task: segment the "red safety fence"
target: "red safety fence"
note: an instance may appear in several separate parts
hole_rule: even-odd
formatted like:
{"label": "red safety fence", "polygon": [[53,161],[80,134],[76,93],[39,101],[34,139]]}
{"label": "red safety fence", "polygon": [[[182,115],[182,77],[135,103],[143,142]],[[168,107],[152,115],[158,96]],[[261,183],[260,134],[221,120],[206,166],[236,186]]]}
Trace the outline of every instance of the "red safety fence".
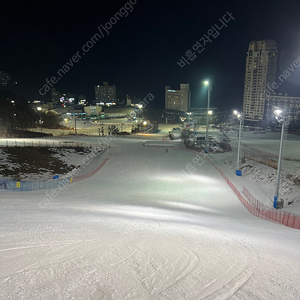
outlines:
{"label": "red safety fence", "polygon": [[290,213],[282,210],[277,210],[273,208],[271,204],[263,204],[254,197],[249,191],[249,190],[243,187],[243,193],[240,192],[228,178],[222,170],[206,155],[206,159],[215,167],[238,197],[239,199],[249,212],[254,215],[265,220],[271,221],[277,223],[296,229],[300,229],[300,216],[295,214]]}
{"label": "red safety fence", "polygon": [[91,177],[97,173],[101,168],[102,170],[102,168],[109,159],[110,158],[106,158],[102,163],[101,165],[100,165],[94,170],[86,174],[81,175],[73,178],[70,182],[77,182],[87,178]]}

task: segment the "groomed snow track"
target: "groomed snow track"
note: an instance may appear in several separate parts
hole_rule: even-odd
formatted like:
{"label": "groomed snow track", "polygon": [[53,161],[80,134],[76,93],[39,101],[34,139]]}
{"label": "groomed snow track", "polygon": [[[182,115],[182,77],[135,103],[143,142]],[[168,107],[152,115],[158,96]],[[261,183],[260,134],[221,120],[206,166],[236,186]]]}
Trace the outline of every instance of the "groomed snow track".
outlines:
{"label": "groomed snow track", "polygon": [[[123,299],[154,300],[196,299],[299,299],[300,291],[298,280],[300,273],[300,231],[256,218],[248,212],[221,176],[209,162],[195,163],[195,154],[183,150],[170,148],[167,154],[163,148],[143,147],[143,140],[115,138],[106,154],[111,159],[94,176],[67,186],[57,197],[53,197],[45,209],[38,206],[45,196],[45,190],[22,193],[11,192],[1,193],[0,228],[1,239],[0,254],[0,299]],[[95,166],[100,165],[99,161],[95,157]],[[88,142],[83,138],[79,138],[80,142]],[[191,164],[197,168],[191,170]]]}

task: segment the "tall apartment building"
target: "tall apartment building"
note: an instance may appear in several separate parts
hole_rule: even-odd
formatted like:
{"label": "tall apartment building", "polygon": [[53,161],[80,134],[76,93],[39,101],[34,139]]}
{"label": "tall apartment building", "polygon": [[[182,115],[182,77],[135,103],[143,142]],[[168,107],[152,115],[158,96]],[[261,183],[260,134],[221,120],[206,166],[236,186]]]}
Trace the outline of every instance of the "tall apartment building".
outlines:
{"label": "tall apartment building", "polygon": [[190,111],[191,103],[191,95],[190,88],[189,84],[180,84],[180,90],[172,90],[170,86],[166,86],[165,89],[165,109],[168,110],[173,110],[177,111],[188,112]]}
{"label": "tall apartment building", "polygon": [[54,88],[51,88],[51,100],[53,104],[54,107],[56,107],[60,105],[61,104],[60,100],[61,96],[61,93]]}
{"label": "tall apartment building", "polygon": [[277,46],[275,41],[271,40],[263,40],[261,41],[252,41],[249,45],[246,61],[245,81],[244,86],[243,109],[245,116],[245,120],[258,122],[264,119],[265,115],[265,95],[267,87],[267,84],[271,84],[275,81],[277,61]]}
{"label": "tall apartment building", "polygon": [[262,41],[252,41],[249,45],[246,62],[245,80],[243,104],[243,111],[245,115],[245,121],[251,121],[258,122],[263,120],[267,122],[274,120],[274,107],[289,108],[291,116],[291,120],[300,120],[300,97],[288,96],[288,94],[276,93],[271,93],[273,84],[280,86],[282,82],[282,78],[275,78],[276,74],[277,60],[277,49],[276,42],[271,40],[264,40]]}
{"label": "tall apartment building", "polygon": [[117,99],[116,94],[116,86],[114,85],[110,86],[109,87],[108,82],[103,82],[103,85],[96,85],[95,88],[95,98],[97,103],[102,102],[105,104],[108,103],[116,103]]}

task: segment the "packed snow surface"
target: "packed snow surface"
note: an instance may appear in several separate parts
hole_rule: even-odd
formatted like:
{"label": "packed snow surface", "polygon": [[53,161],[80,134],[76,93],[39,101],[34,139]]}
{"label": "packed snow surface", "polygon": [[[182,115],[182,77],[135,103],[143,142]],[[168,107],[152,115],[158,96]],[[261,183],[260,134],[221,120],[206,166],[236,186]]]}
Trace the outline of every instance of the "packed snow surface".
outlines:
{"label": "packed snow surface", "polygon": [[[67,186],[55,196],[53,191],[39,191],[18,193],[1,192],[0,209],[0,299],[114,299],[123,300],[136,299],[140,300],[211,299],[299,299],[300,291],[299,279],[300,273],[300,231],[256,218],[246,210],[224,180],[209,162],[203,162],[196,154],[175,146],[166,151],[162,148],[142,146],[145,140],[117,138],[110,142],[111,148],[94,158],[92,163],[96,168],[106,157],[111,158],[98,173],[90,178]],[[39,204],[47,197],[50,203],[44,208]],[[78,138],[83,141],[92,139]]]}

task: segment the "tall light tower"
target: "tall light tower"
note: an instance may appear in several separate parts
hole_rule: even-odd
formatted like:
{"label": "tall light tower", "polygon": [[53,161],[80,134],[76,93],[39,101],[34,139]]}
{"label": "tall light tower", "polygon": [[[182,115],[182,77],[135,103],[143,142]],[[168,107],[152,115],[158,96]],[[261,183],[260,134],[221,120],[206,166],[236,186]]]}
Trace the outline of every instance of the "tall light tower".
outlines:
{"label": "tall light tower", "polygon": [[277,172],[277,179],[276,183],[274,199],[273,206],[276,210],[278,207],[278,198],[280,183],[280,178],[281,166],[282,158],[283,142],[285,130],[285,127],[289,125],[290,121],[290,115],[288,110],[286,109],[281,109],[277,107],[274,110],[274,112],[275,116],[278,122],[282,124],[281,133],[280,147],[279,154]]}
{"label": "tall light tower", "polygon": [[243,117],[244,117],[242,112],[239,112],[235,110],[234,113],[236,115],[240,122],[239,123],[239,128],[238,145],[237,161],[236,166],[236,175],[238,176],[242,176],[242,171],[240,169],[240,149],[241,143],[242,127]]}
{"label": "tall light tower", "polygon": [[209,147],[208,138],[208,132],[209,120],[209,116],[210,100],[212,88],[212,82],[208,80],[206,80],[205,82],[204,80],[204,84],[208,87],[208,97],[207,108],[207,112],[206,129],[206,147],[205,152],[208,153],[208,145]]}
{"label": "tall light tower", "polygon": [[185,113],[188,115],[188,124],[190,124],[190,117],[192,113],[190,112]]}

